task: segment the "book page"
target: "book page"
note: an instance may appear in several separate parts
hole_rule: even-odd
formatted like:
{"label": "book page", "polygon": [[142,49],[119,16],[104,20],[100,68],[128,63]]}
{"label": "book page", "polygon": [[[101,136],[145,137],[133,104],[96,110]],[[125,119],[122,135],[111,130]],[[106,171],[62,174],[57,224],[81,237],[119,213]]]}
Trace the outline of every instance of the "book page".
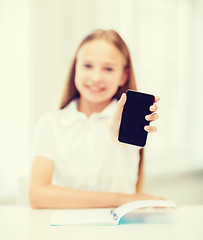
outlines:
{"label": "book page", "polygon": [[51,226],[68,225],[115,225],[116,223],[113,219],[109,209],[107,208],[97,208],[93,209],[66,209],[54,210],[52,216],[50,224]]}
{"label": "book page", "polygon": [[134,210],[142,208],[157,207],[161,207],[176,208],[177,206],[177,205],[174,201],[170,200],[141,200],[139,201],[135,201],[127,203],[123,205],[122,205],[114,210],[114,212],[117,216],[117,224],[118,224],[121,218],[126,214]]}
{"label": "book page", "polygon": [[104,208],[82,209],[66,209],[54,210],[52,216],[50,224],[51,226],[70,225],[114,225],[118,224],[121,218],[126,214],[138,209],[150,207],[177,207],[177,206],[174,201],[160,200],[144,200],[140,201],[135,201],[127,203],[117,208],[113,209],[113,213],[117,214],[117,219],[114,219],[110,208]]}
{"label": "book page", "polygon": [[139,224],[154,224],[152,225],[159,224],[159,225],[174,224],[175,222],[175,213],[174,208],[140,208],[142,209],[137,209],[130,212],[124,215],[119,221],[118,225],[122,225]]}

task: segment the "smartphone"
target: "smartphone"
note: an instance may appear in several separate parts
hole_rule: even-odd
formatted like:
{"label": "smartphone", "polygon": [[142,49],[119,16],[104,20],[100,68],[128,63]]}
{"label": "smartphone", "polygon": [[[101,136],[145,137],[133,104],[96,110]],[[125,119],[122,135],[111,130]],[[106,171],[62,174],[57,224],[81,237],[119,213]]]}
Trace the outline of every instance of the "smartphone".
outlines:
{"label": "smartphone", "polygon": [[144,127],[150,124],[150,122],[145,119],[145,116],[150,114],[152,113],[149,109],[151,105],[153,105],[155,98],[153,95],[139,92],[132,90],[127,90],[126,95],[127,95],[127,99],[123,110],[120,127],[119,131],[118,140],[121,142],[138,146],[143,147],[147,144],[146,143],[148,132],[144,130]]}

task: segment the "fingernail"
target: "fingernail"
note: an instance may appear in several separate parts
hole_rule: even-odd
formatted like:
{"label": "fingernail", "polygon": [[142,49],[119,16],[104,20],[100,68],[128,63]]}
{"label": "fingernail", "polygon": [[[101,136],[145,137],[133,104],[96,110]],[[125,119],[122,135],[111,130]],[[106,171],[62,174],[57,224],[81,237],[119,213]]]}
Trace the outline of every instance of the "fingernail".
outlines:
{"label": "fingernail", "polygon": [[146,120],[150,120],[151,118],[148,114],[146,117]]}
{"label": "fingernail", "polygon": [[145,126],[144,128],[146,131],[149,130],[149,126]]}
{"label": "fingernail", "polygon": [[124,93],[123,93],[120,98],[119,100],[120,102],[123,97],[124,95]]}

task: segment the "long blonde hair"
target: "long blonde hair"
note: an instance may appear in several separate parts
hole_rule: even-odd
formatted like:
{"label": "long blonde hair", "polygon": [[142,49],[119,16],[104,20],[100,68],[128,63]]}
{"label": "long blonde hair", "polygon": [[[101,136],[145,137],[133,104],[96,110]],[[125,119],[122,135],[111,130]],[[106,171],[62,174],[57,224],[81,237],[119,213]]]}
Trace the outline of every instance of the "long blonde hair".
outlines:
{"label": "long blonde hair", "polygon": [[76,88],[74,81],[75,75],[75,70],[78,52],[83,45],[93,40],[98,39],[103,39],[111,43],[118,48],[118,49],[126,59],[126,67],[128,70],[128,76],[129,76],[125,84],[121,87],[119,87],[117,92],[113,98],[120,99],[121,95],[129,89],[137,90],[134,73],[132,65],[132,63],[130,55],[129,50],[126,44],[119,34],[116,31],[112,30],[105,30],[99,29],[94,31],[87,36],[86,36],[77,49],[72,63],[70,67],[70,70],[66,81],[64,90],[61,101],[59,107],[61,109],[65,108],[72,100],[79,97],[79,93]]}

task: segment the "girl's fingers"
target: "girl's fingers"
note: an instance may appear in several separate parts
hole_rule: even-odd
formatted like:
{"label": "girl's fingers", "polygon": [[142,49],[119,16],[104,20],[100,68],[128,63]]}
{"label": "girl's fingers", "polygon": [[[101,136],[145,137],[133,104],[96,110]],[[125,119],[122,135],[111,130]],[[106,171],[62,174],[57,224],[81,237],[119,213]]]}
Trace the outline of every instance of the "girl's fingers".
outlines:
{"label": "girl's fingers", "polygon": [[154,100],[155,103],[159,101],[160,99],[160,97],[159,96],[155,96],[155,102]]}
{"label": "girl's fingers", "polygon": [[159,119],[159,115],[156,113],[152,113],[154,114],[146,115],[145,118],[146,120],[151,122],[156,120]]}
{"label": "girl's fingers", "polygon": [[146,126],[144,127],[145,131],[147,131],[148,133],[152,133],[157,131],[157,128],[154,126]]}
{"label": "girl's fingers", "polygon": [[[153,113],[155,112],[159,109],[158,108],[157,104],[154,104],[150,106],[150,110],[152,113],[153,114],[146,115],[145,118],[146,120],[151,122],[157,120],[159,117],[157,113]],[[157,131],[157,127],[153,126],[145,126],[144,128],[148,133],[152,133]],[[155,103],[159,101],[160,99],[160,97],[159,96],[155,96],[155,101],[154,101]]]}
{"label": "girl's fingers", "polygon": [[157,111],[158,110],[158,106],[155,104],[154,104],[150,106],[150,111],[153,112]]}

